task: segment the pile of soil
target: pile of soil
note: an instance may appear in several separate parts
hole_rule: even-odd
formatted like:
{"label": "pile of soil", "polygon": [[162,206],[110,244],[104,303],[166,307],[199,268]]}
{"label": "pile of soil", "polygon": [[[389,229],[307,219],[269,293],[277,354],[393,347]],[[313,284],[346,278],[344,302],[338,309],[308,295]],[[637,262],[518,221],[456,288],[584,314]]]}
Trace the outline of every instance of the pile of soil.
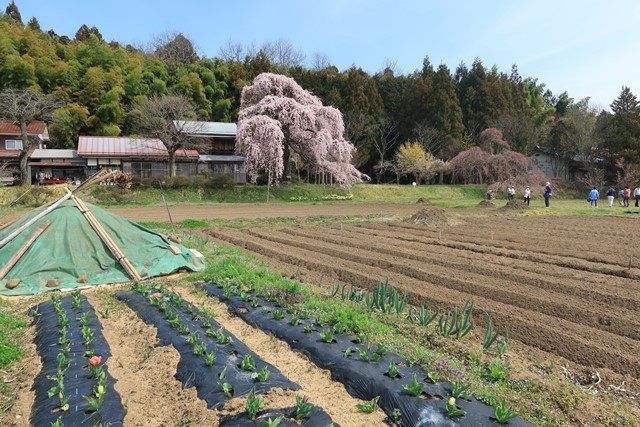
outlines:
{"label": "pile of soil", "polygon": [[449,221],[445,210],[440,208],[426,208],[422,209],[404,221],[407,222],[416,224],[429,225],[434,225],[438,226],[443,225],[448,225]]}
{"label": "pile of soil", "polygon": [[429,199],[424,197],[421,197],[414,203],[419,204],[429,204],[431,203]]}
{"label": "pile of soil", "polygon": [[511,199],[513,200],[508,200],[506,204],[502,209],[509,210],[524,210],[529,208],[530,207],[523,202],[523,201],[516,199]]}
{"label": "pile of soil", "polygon": [[495,206],[495,204],[490,200],[483,200],[477,204],[477,207],[486,208],[494,208]]}

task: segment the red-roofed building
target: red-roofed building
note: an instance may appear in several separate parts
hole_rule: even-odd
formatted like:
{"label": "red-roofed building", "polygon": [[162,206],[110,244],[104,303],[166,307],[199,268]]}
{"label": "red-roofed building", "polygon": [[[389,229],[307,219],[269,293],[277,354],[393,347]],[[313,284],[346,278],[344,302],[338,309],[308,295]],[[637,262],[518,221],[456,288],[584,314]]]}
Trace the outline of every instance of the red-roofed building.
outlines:
{"label": "red-roofed building", "polygon": [[[94,136],[79,136],[78,156],[85,159],[87,163],[87,175],[94,173],[104,166],[113,169],[117,168],[124,172],[128,172],[140,178],[149,178],[168,175],[168,153],[166,148],[159,139],[151,138]],[[177,175],[190,176],[196,174],[199,155],[197,150],[180,149],[176,153],[176,171]]]}
{"label": "red-roofed building", "polygon": [[[0,184],[11,184],[19,174],[19,158],[23,148],[20,127],[12,123],[0,121]],[[39,121],[34,121],[27,126],[28,137],[34,139],[38,142],[29,148],[29,156],[34,150],[43,148],[43,144],[49,140],[48,130],[46,123]]]}

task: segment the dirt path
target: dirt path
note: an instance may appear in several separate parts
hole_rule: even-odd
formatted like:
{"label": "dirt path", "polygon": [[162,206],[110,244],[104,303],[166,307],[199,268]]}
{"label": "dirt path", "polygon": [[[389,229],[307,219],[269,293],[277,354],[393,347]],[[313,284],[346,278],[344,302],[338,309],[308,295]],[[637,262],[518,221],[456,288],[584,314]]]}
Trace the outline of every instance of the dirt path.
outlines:
{"label": "dirt path", "polygon": [[[416,205],[404,204],[376,203],[326,204],[273,204],[247,203],[243,204],[182,205],[170,207],[171,215],[174,221],[181,221],[187,219],[241,219],[291,217],[338,216],[398,215],[405,216],[413,214],[417,209]],[[164,207],[158,206],[146,207],[109,208],[108,211],[135,221],[168,221],[168,216]]]}
{"label": "dirt path", "polygon": [[[467,299],[474,298],[477,307],[490,313],[499,324],[508,326],[512,336],[527,344],[558,355],[587,366],[610,368],[624,375],[640,376],[637,354],[640,349],[639,341],[604,330],[606,325],[598,328],[598,317],[590,312],[588,303],[581,303],[582,311],[573,311],[570,306],[562,306],[563,296],[537,289],[526,289],[528,294],[516,283],[503,282],[502,288],[497,281],[494,286],[479,287],[477,281],[481,276],[469,276],[476,280],[457,280],[459,271],[450,276],[434,274],[424,270],[425,261],[403,260],[379,253],[355,249],[349,250],[336,245],[319,243],[321,239],[309,240],[300,240],[291,235],[288,241],[284,233],[277,234],[271,229],[250,232],[218,229],[210,231],[213,236],[290,265],[320,272],[345,282],[369,288],[386,277],[395,285],[410,292],[414,302],[419,302],[426,297],[442,308],[461,303]],[[372,241],[371,248],[381,246]],[[573,317],[568,316],[563,310],[573,313]],[[471,274],[464,272],[461,277]],[[617,313],[613,306],[613,316]],[[629,329],[628,334],[634,333]]]}
{"label": "dirt path", "polygon": [[344,426],[384,426],[385,415],[379,407],[373,414],[365,414],[357,410],[355,404],[363,402],[350,396],[342,384],[332,380],[328,371],[319,368],[305,357],[299,353],[292,351],[287,344],[249,325],[239,318],[231,316],[228,312],[226,306],[215,299],[196,295],[183,288],[177,287],[173,289],[180,294],[184,299],[199,306],[203,305],[207,308],[212,310],[216,315],[215,319],[226,329],[240,339],[253,351],[264,360],[277,368],[288,378],[302,387],[301,393],[311,402],[323,408],[332,418],[337,423]]}

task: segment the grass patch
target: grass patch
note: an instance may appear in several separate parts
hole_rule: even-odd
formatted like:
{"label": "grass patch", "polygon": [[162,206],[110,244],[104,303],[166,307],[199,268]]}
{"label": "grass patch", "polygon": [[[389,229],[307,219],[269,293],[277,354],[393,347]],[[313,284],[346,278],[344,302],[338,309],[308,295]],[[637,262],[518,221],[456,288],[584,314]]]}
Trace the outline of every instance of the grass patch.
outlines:
{"label": "grass patch", "polygon": [[0,299],[0,368],[6,368],[13,362],[20,359],[23,354],[19,341],[19,337],[22,329],[26,327],[26,320],[15,312],[9,302]]}

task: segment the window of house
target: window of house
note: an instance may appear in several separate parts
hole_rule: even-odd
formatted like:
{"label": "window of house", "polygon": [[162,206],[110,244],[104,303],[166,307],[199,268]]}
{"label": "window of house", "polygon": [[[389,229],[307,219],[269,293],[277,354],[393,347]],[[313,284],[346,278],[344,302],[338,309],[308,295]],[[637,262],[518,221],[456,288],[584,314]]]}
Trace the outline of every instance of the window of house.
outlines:
{"label": "window of house", "polygon": [[8,150],[22,150],[23,148],[22,140],[5,140],[5,149]]}

